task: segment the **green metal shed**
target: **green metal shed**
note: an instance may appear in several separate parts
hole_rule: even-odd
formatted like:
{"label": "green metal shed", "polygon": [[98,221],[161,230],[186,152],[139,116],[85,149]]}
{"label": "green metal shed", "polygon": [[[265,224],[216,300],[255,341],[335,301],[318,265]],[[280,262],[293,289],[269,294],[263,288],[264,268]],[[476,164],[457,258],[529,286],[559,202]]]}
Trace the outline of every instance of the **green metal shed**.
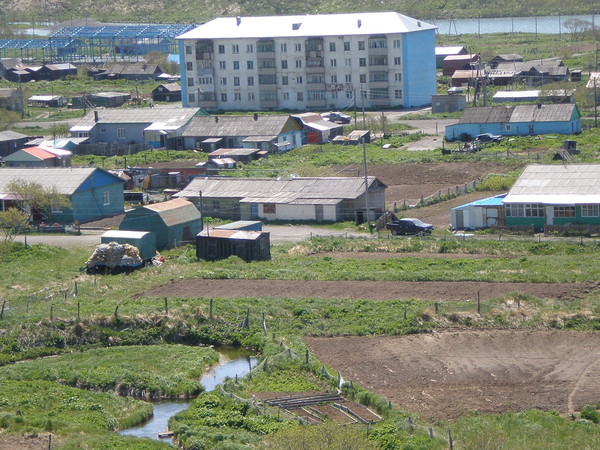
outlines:
{"label": "green metal shed", "polygon": [[189,243],[194,243],[194,237],[203,229],[201,214],[193,203],[183,199],[176,199],[168,201],[144,206],[127,212],[120,226],[120,230],[145,231],[155,232],[156,238],[156,245],[158,250],[175,247]]}

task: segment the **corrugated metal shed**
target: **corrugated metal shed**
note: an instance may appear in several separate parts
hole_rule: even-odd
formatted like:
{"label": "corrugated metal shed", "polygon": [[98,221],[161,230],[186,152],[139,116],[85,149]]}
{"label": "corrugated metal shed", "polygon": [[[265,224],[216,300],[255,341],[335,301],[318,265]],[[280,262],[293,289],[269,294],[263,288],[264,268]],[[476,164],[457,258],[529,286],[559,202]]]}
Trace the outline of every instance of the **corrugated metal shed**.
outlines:
{"label": "corrugated metal shed", "polygon": [[[151,124],[157,122],[165,123],[172,127],[180,127],[184,125],[196,114],[201,110],[198,108],[164,108],[128,108],[124,109],[112,108],[101,109],[90,112],[73,127],[71,129],[72,131],[85,130],[89,130],[97,123],[101,124],[105,123],[107,124],[112,123],[116,124],[121,123],[125,124],[130,123],[144,123]],[[95,116],[97,112],[98,120],[96,123]]]}
{"label": "corrugated metal shed", "polygon": [[270,139],[275,138],[281,133],[289,130],[287,125],[290,120],[290,116],[278,115],[274,115],[270,116],[260,115],[255,116],[250,115],[246,116],[199,116],[192,119],[183,134],[184,137],[203,136],[212,136],[216,137],[221,136],[268,136]]}
{"label": "corrugated metal shed", "polygon": [[179,198],[160,203],[153,204],[144,206],[147,210],[157,212],[167,226],[171,226],[195,220],[200,220],[201,216],[195,205],[184,199]]}
{"label": "corrugated metal shed", "polygon": [[196,237],[196,250],[197,258],[207,260],[216,260],[226,258],[230,256],[238,256],[246,261],[257,260],[268,260],[271,258],[270,251],[270,235],[268,232],[258,231],[215,229],[201,231]]}
{"label": "corrugated metal shed", "polygon": [[480,123],[516,123],[539,122],[557,122],[570,121],[573,117],[577,107],[573,104],[547,104],[537,105],[534,104],[530,105],[506,105],[466,108],[463,112],[459,124]]}
{"label": "corrugated metal shed", "polygon": [[530,165],[526,167],[505,198],[504,203],[539,203],[562,204],[600,203],[600,164],[576,164],[570,165],[558,164],[556,165]]}

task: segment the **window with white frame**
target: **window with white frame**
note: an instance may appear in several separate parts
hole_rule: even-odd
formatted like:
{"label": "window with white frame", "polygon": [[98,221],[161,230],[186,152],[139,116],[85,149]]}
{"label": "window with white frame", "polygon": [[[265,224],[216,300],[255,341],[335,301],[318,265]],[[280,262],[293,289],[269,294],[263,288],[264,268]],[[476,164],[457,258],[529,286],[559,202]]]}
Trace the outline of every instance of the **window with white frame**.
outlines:
{"label": "window with white frame", "polygon": [[281,68],[283,69],[287,69],[288,67],[288,61],[286,60],[281,60]]}
{"label": "window with white frame", "polygon": [[266,214],[276,214],[276,204],[270,203],[266,203],[264,204],[263,205],[263,213]]}
{"label": "window with white frame", "polygon": [[254,86],[254,78],[253,76],[249,76],[247,79],[247,85],[250,86]]}
{"label": "window with white frame", "polygon": [[350,42],[346,41],[343,43],[344,49],[344,51],[350,51]]}
{"label": "window with white frame", "polygon": [[219,68],[222,70],[226,70],[226,61],[219,61]]}
{"label": "window with white frame", "polygon": [[331,78],[331,83],[336,83],[338,82],[337,75],[331,75],[330,80]]}
{"label": "window with white frame", "polygon": [[234,54],[238,54],[239,52],[239,45],[237,44],[233,44],[232,47],[232,53]]}
{"label": "window with white frame", "polygon": [[298,76],[296,79],[296,84],[303,84],[303,78],[302,76]]}
{"label": "window with white frame", "polygon": [[125,139],[126,137],[126,129],[124,128],[118,128],[117,131],[117,138],[120,139]]}
{"label": "window with white frame", "polygon": [[224,54],[225,52],[225,45],[218,45],[218,53],[220,54]]}
{"label": "window with white frame", "polygon": [[225,93],[221,93],[221,102],[227,102],[227,94]]}
{"label": "window with white frame", "polygon": [[393,47],[396,48],[401,48],[401,40],[399,39],[397,39],[393,41]]}
{"label": "window with white frame", "polygon": [[240,77],[234,77],[234,86],[240,86]]}
{"label": "window with white frame", "polygon": [[281,43],[280,46],[280,51],[284,53],[287,52],[287,43]]}
{"label": "window with white frame", "polygon": [[365,50],[365,41],[358,41],[358,49],[359,51],[364,50]]}
{"label": "window with white frame", "polygon": [[289,76],[282,76],[281,81],[282,79],[282,85],[287,85],[289,84],[288,77]]}
{"label": "window with white frame", "polygon": [[301,59],[297,59],[296,61],[295,59],[295,67],[298,68],[302,68],[302,61]]}
{"label": "window with white frame", "polygon": [[336,67],[337,65],[337,60],[335,59],[331,59],[330,62],[330,66],[332,67]]}
{"label": "window with white frame", "polygon": [[504,127],[504,131],[510,132],[511,130],[511,125],[509,124],[505,124]]}
{"label": "window with white frame", "polygon": [[295,46],[295,51],[297,52],[301,52],[302,50],[302,44],[300,43],[296,43]]}
{"label": "window with white frame", "polygon": [[255,94],[253,92],[249,92],[248,95],[248,101],[253,102],[255,101]]}
{"label": "window with white frame", "polygon": [[240,66],[239,61],[233,61],[233,69],[235,70],[239,70]]}
{"label": "window with white frame", "polygon": [[189,94],[188,95],[188,102],[190,103],[194,103],[196,101],[195,98],[195,94],[191,93]]}
{"label": "window with white frame", "polygon": [[191,62],[186,62],[186,70],[188,71],[192,71],[193,69],[193,63]]}
{"label": "window with white frame", "polygon": [[555,206],[554,209],[554,217],[565,218],[572,218],[576,216],[575,206]]}
{"label": "window with white frame", "polygon": [[189,86],[194,86],[194,79],[190,77],[189,79],[188,77],[187,84]]}
{"label": "window with white frame", "polygon": [[336,50],[336,46],[335,42],[330,42],[329,45],[329,49],[331,52],[335,52]]}
{"label": "window with white frame", "polygon": [[394,65],[401,65],[401,57],[394,57]]}
{"label": "window with white frame", "polygon": [[397,82],[401,82],[402,80],[402,74],[400,73],[396,73],[394,76],[395,81]]}
{"label": "window with white frame", "polygon": [[297,101],[303,101],[304,97],[303,92],[297,92]]}
{"label": "window with white frame", "polygon": [[283,92],[282,96],[283,100],[287,101],[288,99],[289,101],[289,92]]}
{"label": "window with white frame", "polygon": [[103,191],[103,204],[106,205],[110,205],[110,192],[108,191]]}
{"label": "window with white frame", "polygon": [[352,81],[352,75],[350,74],[346,74],[345,77],[345,82],[347,83],[351,83]]}
{"label": "window with white frame", "polygon": [[325,100],[326,98],[326,91],[324,90],[310,90],[310,88],[307,92],[307,99],[308,101],[317,100]]}
{"label": "window with white frame", "polygon": [[253,70],[254,66],[254,61],[250,60],[248,60],[247,63],[247,69],[249,70]]}
{"label": "window with white frame", "polygon": [[192,46],[186,45],[185,48],[185,53],[189,55],[193,54],[192,53]]}
{"label": "window with white frame", "polygon": [[589,204],[587,205],[582,205],[581,208],[581,213],[582,217],[599,217],[600,215],[600,205],[596,204]]}
{"label": "window with white frame", "polygon": [[345,58],[345,66],[347,67],[351,67],[352,65],[351,60],[352,62],[351,58]]}
{"label": "window with white frame", "polygon": [[246,52],[249,53],[253,53],[254,51],[254,49],[253,44],[247,44],[246,48]]}
{"label": "window with white frame", "polygon": [[63,212],[61,204],[54,201],[51,202],[50,210],[51,208],[51,213],[61,213]]}
{"label": "window with white frame", "polygon": [[513,203],[511,204],[506,204],[505,209],[507,217],[544,217],[544,208],[543,204],[528,204],[520,203],[522,204]]}
{"label": "window with white frame", "polygon": [[235,92],[234,95],[234,101],[238,101],[237,102],[241,101],[241,93],[237,92]]}
{"label": "window with white frame", "polygon": [[332,93],[331,91],[331,99],[334,100],[338,99],[338,93],[337,91],[333,91]]}
{"label": "window with white frame", "polygon": [[221,79],[220,77],[220,85],[223,86],[227,85],[227,79],[226,77],[222,77]]}
{"label": "window with white frame", "polygon": [[396,89],[395,92],[395,98],[397,99],[401,99],[403,95],[403,93],[401,89]]}

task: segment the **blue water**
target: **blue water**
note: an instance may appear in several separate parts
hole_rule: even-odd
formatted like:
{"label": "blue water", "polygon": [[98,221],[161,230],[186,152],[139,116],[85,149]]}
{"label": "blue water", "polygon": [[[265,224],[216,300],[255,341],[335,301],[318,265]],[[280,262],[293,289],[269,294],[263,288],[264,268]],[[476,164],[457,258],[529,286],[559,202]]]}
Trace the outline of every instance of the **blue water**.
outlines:
{"label": "blue water", "polygon": [[[219,353],[220,357],[223,362],[214,367],[208,372],[202,376],[200,382],[208,393],[214,389],[227,378],[244,377],[257,363],[258,357],[252,356],[248,351],[237,348],[218,348],[214,349]],[[172,444],[173,440],[169,438],[165,439],[158,438],[158,433],[168,430],[168,420],[177,413],[187,408],[191,400],[187,400],[175,401],[170,400],[152,402],[153,406],[153,417],[145,423],[120,431],[120,435],[132,436],[140,438],[149,438]]]}
{"label": "blue water", "polygon": [[530,33],[551,34],[568,34],[569,30],[565,26],[566,21],[570,19],[575,19],[589,22],[589,24],[595,27],[600,26],[600,15],[564,15],[561,16],[521,17],[507,18],[482,18],[425,20],[425,22],[438,26],[438,33],[446,35],[475,34],[504,33]]}

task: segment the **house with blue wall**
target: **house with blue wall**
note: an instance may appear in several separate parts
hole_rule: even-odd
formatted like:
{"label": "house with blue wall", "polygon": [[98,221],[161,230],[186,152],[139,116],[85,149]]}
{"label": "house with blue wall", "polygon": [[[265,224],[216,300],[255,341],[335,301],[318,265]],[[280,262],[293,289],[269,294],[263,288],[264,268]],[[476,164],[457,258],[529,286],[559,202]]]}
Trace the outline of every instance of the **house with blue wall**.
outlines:
{"label": "house with blue wall", "polygon": [[474,107],[465,109],[458,123],[446,127],[445,136],[447,140],[452,141],[457,139],[464,140],[470,140],[478,134],[489,133],[507,136],[524,136],[550,134],[559,134],[568,135],[579,134],[582,130],[580,109],[574,104],[547,104],[539,103],[527,105],[509,105]]}
{"label": "house with blue wall", "polygon": [[70,201],[70,207],[56,207],[52,206],[46,211],[30,211],[35,221],[46,221],[67,224],[76,222],[83,223],[116,215],[124,212],[124,198],[123,181],[116,176],[104,170],[97,168],[1,168],[0,173],[0,211],[17,205],[17,198],[14,192],[10,192],[10,184],[18,180],[30,183],[36,183],[48,190],[54,190],[66,196]]}
{"label": "house with blue wall", "polygon": [[542,228],[546,225],[562,225],[573,224],[600,225],[600,164],[567,164],[543,165],[528,165],[523,171],[503,201],[505,212],[505,225],[532,226]]}
{"label": "house with blue wall", "polygon": [[181,149],[183,140],[181,136],[185,127],[195,115],[203,113],[200,108],[130,108],[126,109],[112,108],[105,108],[91,111],[69,130],[73,137],[89,137],[89,143],[144,144],[152,148],[165,148]]}
{"label": "house with blue wall", "polygon": [[207,140],[220,139],[220,148],[254,148],[275,153],[279,153],[302,147],[302,130],[300,125],[288,115],[269,115],[253,114],[255,115],[197,116],[193,118],[182,133],[185,149],[198,149],[203,147],[202,143]]}

